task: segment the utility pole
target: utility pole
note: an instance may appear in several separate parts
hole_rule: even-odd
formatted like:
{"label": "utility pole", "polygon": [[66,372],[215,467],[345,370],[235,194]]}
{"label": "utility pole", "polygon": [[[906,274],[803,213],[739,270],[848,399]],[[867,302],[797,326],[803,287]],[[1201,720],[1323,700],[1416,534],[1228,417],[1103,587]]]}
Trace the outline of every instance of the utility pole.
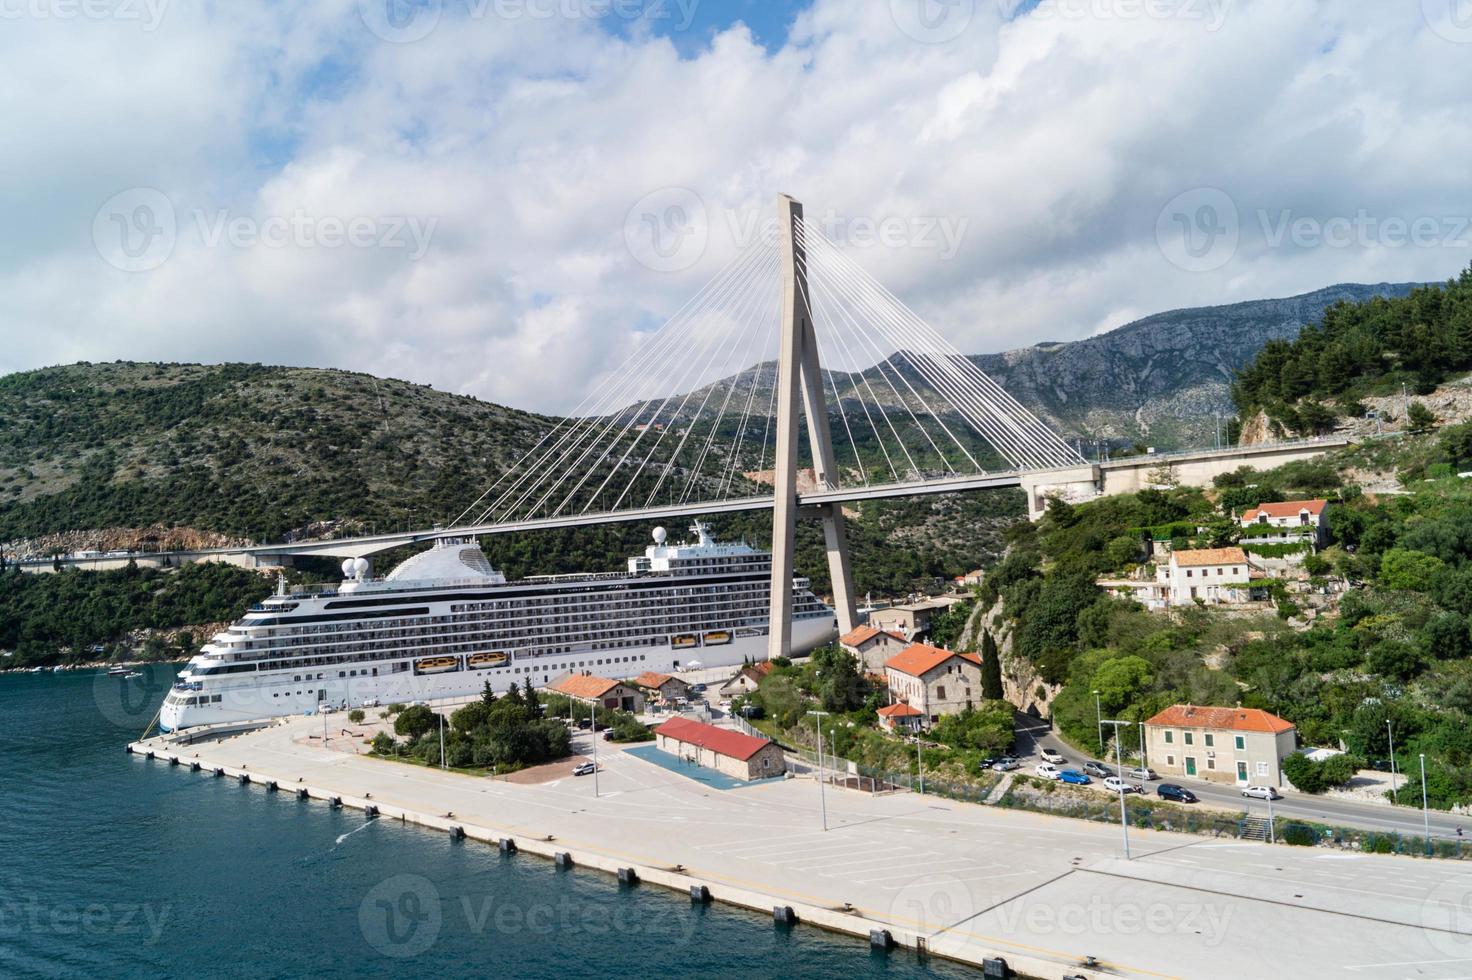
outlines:
{"label": "utility pole", "polygon": [[595,791],[595,799],[599,796],[598,768],[597,759],[597,747],[598,735],[596,721],[596,700],[590,703],[590,716],[591,720],[590,731],[592,742],[592,759],[594,767],[593,772],[594,778],[593,783]]}
{"label": "utility pole", "polygon": [[807,713],[816,716],[818,759],[818,772],[817,776],[820,792],[820,806],[822,821],[822,828],[824,832],[828,830],[826,816],[826,799],[823,781],[823,734],[821,730],[821,718],[827,716],[829,712],[813,710]]}
{"label": "utility pole", "polygon": [[1117,770],[1119,782],[1119,796],[1123,841],[1125,857],[1127,861],[1131,859],[1128,831],[1128,822],[1125,785],[1122,776],[1122,754],[1120,746],[1122,740],[1119,734],[1119,726],[1133,724],[1127,721],[1119,720],[1103,720],[1115,727],[1116,755]]}
{"label": "utility pole", "polygon": [[1429,857],[1432,851],[1431,837],[1429,827],[1429,813],[1424,753],[1420,753],[1419,757],[1420,765],[1422,794],[1423,798],[1423,822],[1426,852]]}
{"label": "utility pole", "polygon": [[1103,734],[1103,726],[1102,711],[1100,697],[1100,691],[1096,689],[1092,691],[1096,701],[1096,717],[1098,734],[1098,738],[1101,754],[1106,750],[1106,746]]}
{"label": "utility pole", "polygon": [[917,759],[918,777],[919,793],[924,796],[923,759],[921,741],[918,731],[916,735]]}
{"label": "utility pole", "polygon": [[438,716],[439,720],[440,765],[442,770],[446,769],[444,727],[444,715],[441,711]]}

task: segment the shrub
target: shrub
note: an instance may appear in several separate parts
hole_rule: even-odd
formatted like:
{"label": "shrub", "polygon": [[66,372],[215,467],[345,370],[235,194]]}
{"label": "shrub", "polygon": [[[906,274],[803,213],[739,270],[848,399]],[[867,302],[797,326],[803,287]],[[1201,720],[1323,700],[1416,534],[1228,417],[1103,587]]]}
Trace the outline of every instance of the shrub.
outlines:
{"label": "shrub", "polygon": [[354,709],[348,713],[348,722],[355,724],[360,724],[366,719],[366,713],[361,709]]}
{"label": "shrub", "polygon": [[396,734],[410,738],[417,738],[427,732],[437,724],[437,715],[426,706],[422,705],[416,705],[399,711],[396,718],[394,728]]}
{"label": "shrub", "polygon": [[386,731],[379,731],[372,740],[372,748],[374,752],[380,755],[387,755],[393,752],[396,744],[394,739]]}
{"label": "shrub", "polygon": [[1282,839],[1285,844],[1296,846],[1314,846],[1317,842],[1317,835],[1312,828],[1302,824],[1291,824],[1283,829]]}

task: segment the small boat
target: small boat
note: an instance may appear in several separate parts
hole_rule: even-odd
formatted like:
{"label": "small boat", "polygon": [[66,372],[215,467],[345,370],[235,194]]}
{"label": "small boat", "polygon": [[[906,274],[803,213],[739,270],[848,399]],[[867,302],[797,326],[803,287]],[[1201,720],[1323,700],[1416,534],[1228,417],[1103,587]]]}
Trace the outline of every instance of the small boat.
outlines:
{"label": "small boat", "polygon": [[460,664],[458,658],[452,657],[432,657],[415,661],[414,666],[415,672],[421,674],[431,674],[452,671],[458,669]]}
{"label": "small boat", "polygon": [[143,676],[142,672],[136,671],[132,671],[124,674],[124,679],[132,679],[139,678]]}
{"label": "small boat", "polygon": [[691,648],[698,645],[698,639],[694,634],[671,635],[670,643],[672,647],[677,649],[684,648]]}
{"label": "small boat", "polygon": [[503,667],[510,663],[511,657],[503,652],[485,652],[471,655],[468,659],[468,666],[472,669],[486,669]]}
{"label": "small boat", "polygon": [[704,644],[708,646],[715,645],[724,645],[732,642],[732,634],[728,631],[714,631],[705,633],[703,639]]}
{"label": "small boat", "polygon": [[130,675],[130,668],[123,666],[115,666],[117,667],[112,667],[107,670],[107,675],[114,677],[125,677]]}

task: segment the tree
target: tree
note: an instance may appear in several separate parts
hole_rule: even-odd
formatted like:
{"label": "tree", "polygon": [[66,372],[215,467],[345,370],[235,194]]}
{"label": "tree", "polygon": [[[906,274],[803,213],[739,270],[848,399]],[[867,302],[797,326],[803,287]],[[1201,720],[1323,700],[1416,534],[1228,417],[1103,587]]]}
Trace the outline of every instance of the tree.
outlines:
{"label": "tree", "polygon": [[982,697],[988,700],[1001,700],[1004,694],[1003,681],[998,648],[990,631],[984,629],[982,648]]}
{"label": "tree", "polygon": [[535,720],[541,719],[544,712],[539,696],[532,683],[530,676],[527,676],[524,681],[524,690],[523,699],[530,712],[531,717]]}
{"label": "tree", "polygon": [[348,721],[353,724],[360,724],[366,719],[366,714],[364,710],[360,709],[354,709],[348,713]]}
{"label": "tree", "polygon": [[1411,431],[1418,433],[1425,433],[1435,426],[1436,419],[1434,414],[1419,401],[1412,401],[1409,406],[1407,419]]}
{"label": "tree", "polygon": [[393,752],[396,744],[392,736],[384,731],[379,731],[372,741],[372,748],[374,752],[380,755],[387,755]]}
{"label": "tree", "polygon": [[438,720],[436,714],[424,705],[413,705],[400,712],[395,720],[394,730],[396,734],[409,738],[417,738],[427,732],[437,724]]}
{"label": "tree", "polygon": [[1106,661],[1096,670],[1092,681],[1093,689],[1099,691],[1100,700],[1111,714],[1118,713],[1135,701],[1137,697],[1154,683],[1155,675],[1151,663],[1140,657],[1132,655]]}
{"label": "tree", "polygon": [[1386,589],[1424,592],[1429,591],[1445,563],[1433,555],[1402,548],[1390,548],[1380,559],[1379,583]]}
{"label": "tree", "polygon": [[483,684],[483,689],[481,697],[483,703],[487,706],[494,704],[496,700],[496,695],[490,681],[486,680]]}

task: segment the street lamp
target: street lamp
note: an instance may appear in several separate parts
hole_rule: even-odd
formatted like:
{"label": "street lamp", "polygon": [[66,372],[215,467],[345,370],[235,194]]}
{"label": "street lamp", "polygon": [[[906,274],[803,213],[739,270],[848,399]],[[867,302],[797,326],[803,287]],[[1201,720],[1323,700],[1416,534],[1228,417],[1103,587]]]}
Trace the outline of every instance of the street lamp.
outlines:
{"label": "street lamp", "polygon": [[1430,856],[1432,848],[1429,827],[1429,814],[1425,765],[1425,754],[1421,752],[1419,756],[1423,802],[1423,824],[1427,855]]}
{"label": "street lamp", "polygon": [[1100,724],[1107,723],[1115,726],[1116,756],[1119,787],[1119,798],[1121,813],[1121,820],[1125,857],[1127,861],[1131,859],[1129,842],[1125,785],[1122,776],[1122,755],[1120,747],[1121,740],[1118,726],[1133,724],[1127,721],[1119,720],[1102,720]]}
{"label": "street lamp", "polygon": [[596,700],[590,702],[590,734],[592,742],[592,759],[594,767],[593,773],[594,777],[593,783],[595,790],[595,799],[599,796],[598,768],[597,759],[597,747],[598,735],[596,723]]}
{"label": "street lamp", "polygon": [[1096,701],[1096,717],[1098,732],[1098,738],[1101,753],[1105,751],[1105,743],[1103,733],[1103,727],[1102,710],[1100,698],[1100,691],[1096,689],[1092,691]]}
{"label": "street lamp", "polygon": [[1389,746],[1390,761],[1392,776],[1392,801],[1396,803],[1397,789],[1397,781],[1396,764],[1394,756],[1392,722],[1387,718],[1386,723]]}
{"label": "street lamp", "polygon": [[915,736],[915,741],[917,749],[917,759],[918,781],[919,793],[924,796],[924,785],[923,762],[922,747],[919,733],[917,732]]}
{"label": "street lamp", "polygon": [[444,715],[441,711],[438,716],[439,720],[440,763],[441,770],[446,769],[444,727]]}
{"label": "street lamp", "polygon": [[821,718],[829,715],[826,711],[811,710],[806,713],[816,716],[817,745],[818,749],[818,772],[817,776],[820,792],[820,806],[822,817],[822,825],[823,831],[827,831],[826,812],[826,798],[823,783],[823,739],[821,729]]}

